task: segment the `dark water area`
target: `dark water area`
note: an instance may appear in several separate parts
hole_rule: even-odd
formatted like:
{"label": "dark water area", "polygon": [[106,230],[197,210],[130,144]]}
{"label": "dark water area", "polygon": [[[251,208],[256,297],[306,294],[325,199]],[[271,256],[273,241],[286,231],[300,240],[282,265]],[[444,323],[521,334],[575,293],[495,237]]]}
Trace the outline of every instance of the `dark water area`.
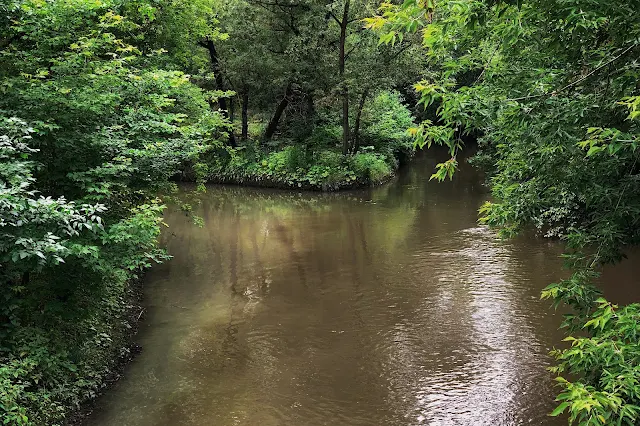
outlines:
{"label": "dark water area", "polygon": [[[564,337],[558,328],[562,316],[539,298],[541,288],[563,276],[560,244],[529,236],[501,242],[493,232],[477,224],[477,208],[489,197],[474,171],[464,166],[451,183],[428,182],[437,160],[423,157],[405,168],[394,181],[381,187],[339,194],[303,193],[211,185],[206,194],[196,196],[194,212],[204,219],[204,228],[193,226],[191,218],[176,209],[165,214],[169,226],[162,239],[174,259],[149,271],[145,283],[146,316],[137,339],[144,349],[126,370],[125,377],[98,402],[98,408],[87,424],[103,426],[236,425],[391,425],[562,425],[567,420],[548,417],[556,390],[546,367],[552,364],[547,352]],[[640,292],[632,286],[639,263],[630,261],[606,271],[602,281],[609,297],[621,302],[639,301]]]}

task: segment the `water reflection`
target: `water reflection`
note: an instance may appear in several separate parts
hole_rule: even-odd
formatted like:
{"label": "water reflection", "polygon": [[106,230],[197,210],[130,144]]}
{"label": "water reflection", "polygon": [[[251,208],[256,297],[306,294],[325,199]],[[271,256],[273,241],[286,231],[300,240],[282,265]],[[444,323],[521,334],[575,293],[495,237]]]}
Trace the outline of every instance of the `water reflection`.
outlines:
{"label": "water reflection", "polygon": [[195,201],[206,226],[197,229],[185,214],[175,210],[166,215],[171,229],[162,236],[174,260],[153,269],[146,278],[147,318],[138,338],[145,350],[131,365],[122,381],[101,400],[91,425],[420,425],[548,425],[564,423],[546,416],[553,406],[553,384],[546,370],[548,349],[559,340],[558,317],[539,296],[540,289],[560,275],[559,247],[548,242],[523,238],[509,242],[497,241],[493,233],[476,225],[476,211],[486,195],[472,171],[465,170],[452,182],[441,184],[427,182],[435,160],[422,159],[406,169],[396,181],[379,188],[340,194],[303,194],[232,187],[212,187]]}

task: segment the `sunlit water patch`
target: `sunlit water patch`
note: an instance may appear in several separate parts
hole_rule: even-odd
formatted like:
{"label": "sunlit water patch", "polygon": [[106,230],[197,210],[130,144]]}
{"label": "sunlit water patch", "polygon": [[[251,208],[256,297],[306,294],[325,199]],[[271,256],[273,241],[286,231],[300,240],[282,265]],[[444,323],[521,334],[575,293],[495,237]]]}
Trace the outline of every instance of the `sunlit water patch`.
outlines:
{"label": "sunlit water patch", "polygon": [[175,259],[155,268],[146,276],[146,317],[137,340],[145,348],[126,370],[125,378],[103,397],[88,424],[101,426],[246,425],[378,425],[385,426],[428,425],[446,426],[559,425],[565,422],[546,415],[553,409],[554,381],[545,368],[551,363],[547,351],[560,342],[559,318],[546,301],[539,301],[540,289],[562,275],[559,245],[542,240],[522,238],[507,242],[498,240],[493,232],[476,224],[477,209],[487,195],[471,170],[462,170],[453,181],[440,184],[427,180],[436,161],[421,160],[408,167],[397,180],[380,188],[341,194],[304,194],[233,187],[210,187],[206,194],[198,196],[195,210],[204,220],[204,228],[197,228],[183,212],[170,211],[165,219],[171,226],[162,239]]}

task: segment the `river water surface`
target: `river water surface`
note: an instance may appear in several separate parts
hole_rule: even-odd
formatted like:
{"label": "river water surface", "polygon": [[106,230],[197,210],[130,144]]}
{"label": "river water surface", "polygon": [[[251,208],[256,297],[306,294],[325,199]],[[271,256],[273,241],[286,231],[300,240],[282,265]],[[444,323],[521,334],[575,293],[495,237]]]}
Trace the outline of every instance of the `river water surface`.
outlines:
{"label": "river water surface", "polygon": [[[558,243],[525,237],[505,242],[497,240],[494,233],[477,225],[477,209],[488,196],[472,169],[464,168],[451,183],[428,182],[436,161],[424,157],[403,170],[397,179],[383,187],[339,194],[313,194],[212,185],[193,210],[204,219],[204,228],[193,226],[191,218],[179,211],[168,212],[163,240],[174,259],[149,271],[145,281],[146,316],[137,339],[144,349],[126,370],[125,377],[98,402],[98,408],[87,424],[100,426],[247,425],[275,426],[356,425],[404,426],[411,425],[561,425],[567,421],[548,417],[556,390],[546,367],[551,364],[547,352],[564,337],[557,329],[562,316],[538,298],[542,288],[563,275]],[[621,297],[629,300],[633,265],[605,274],[605,284],[616,281]]]}

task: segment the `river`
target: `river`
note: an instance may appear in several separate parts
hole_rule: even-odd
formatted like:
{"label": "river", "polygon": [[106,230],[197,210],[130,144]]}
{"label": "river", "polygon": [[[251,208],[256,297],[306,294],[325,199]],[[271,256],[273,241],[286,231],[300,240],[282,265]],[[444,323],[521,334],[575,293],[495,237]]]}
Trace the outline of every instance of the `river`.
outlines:
{"label": "river", "polygon": [[[549,418],[557,388],[546,368],[552,363],[547,352],[564,337],[558,328],[562,316],[538,297],[543,287],[563,275],[559,243],[529,236],[501,242],[492,231],[477,225],[477,209],[488,196],[480,178],[467,166],[451,182],[437,183],[427,181],[437,160],[423,157],[404,168],[395,180],[380,187],[335,194],[303,193],[212,185],[204,195],[195,196],[195,212],[205,221],[202,228],[193,225],[191,217],[176,209],[168,211],[164,220],[171,226],[161,237],[173,259],[152,269],[145,278],[145,318],[137,338],[144,351],[126,368],[124,378],[102,397],[87,424],[102,426],[244,425],[279,426],[354,425],[406,426],[411,425],[566,425],[566,419]],[[613,298],[639,299],[631,286],[639,262],[628,262],[606,273],[603,280]]]}

